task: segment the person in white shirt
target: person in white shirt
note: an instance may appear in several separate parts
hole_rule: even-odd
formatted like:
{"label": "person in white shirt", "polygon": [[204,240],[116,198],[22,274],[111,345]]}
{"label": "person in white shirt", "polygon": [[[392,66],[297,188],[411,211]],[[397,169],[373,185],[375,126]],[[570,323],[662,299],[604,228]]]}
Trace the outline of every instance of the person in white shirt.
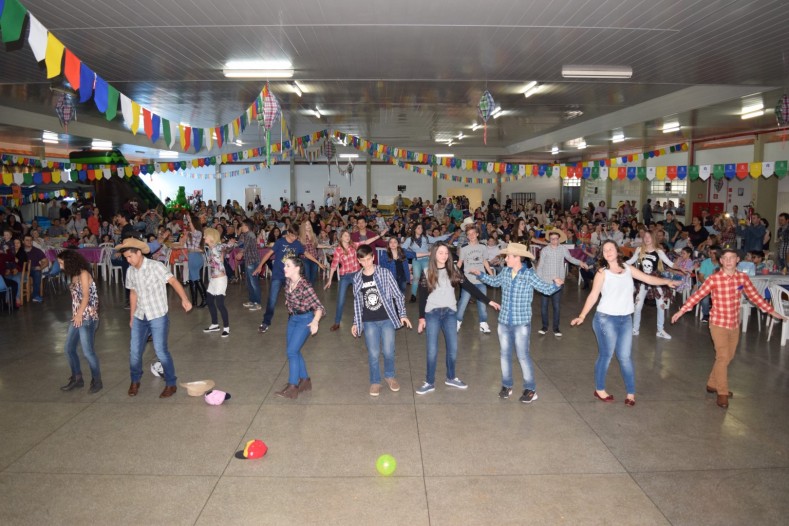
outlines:
{"label": "person in white shirt", "polygon": [[618,246],[622,246],[624,239],[624,234],[620,230],[618,222],[611,222],[609,228],[609,229],[606,233],[606,238],[611,240],[615,242]]}

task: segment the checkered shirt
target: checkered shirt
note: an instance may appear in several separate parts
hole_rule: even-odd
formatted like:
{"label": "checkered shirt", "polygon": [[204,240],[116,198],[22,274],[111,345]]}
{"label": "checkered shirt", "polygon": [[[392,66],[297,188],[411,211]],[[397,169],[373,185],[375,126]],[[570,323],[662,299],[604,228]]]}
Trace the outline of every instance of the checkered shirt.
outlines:
{"label": "checkered shirt", "polygon": [[728,329],[734,329],[738,327],[740,322],[740,296],[744,292],[748,299],[763,311],[770,314],[774,312],[772,305],[761,296],[745,273],[736,272],[732,277],[721,270],[711,275],[695,293],[691,295],[680,309],[683,314],[688,312],[702,299],[711,293],[712,305],[710,313],[709,324]]}
{"label": "checkered shirt", "polygon": [[[400,290],[393,275],[388,269],[376,266],[373,276],[376,286],[380,293],[383,305],[389,319],[392,323],[395,329],[399,329],[402,325],[400,319],[407,316],[403,294]],[[364,302],[362,289],[363,283],[362,273],[360,272],[354,276],[353,285],[354,307],[354,323],[360,335],[364,329],[363,316],[363,306]]]}
{"label": "checkered shirt", "polygon": [[534,270],[524,266],[513,278],[511,268],[505,267],[495,276],[490,276],[486,274],[480,274],[479,279],[484,284],[502,288],[502,294],[501,309],[499,313],[499,323],[506,325],[523,325],[530,324],[532,316],[532,307],[533,293],[535,289],[546,295],[551,295],[561,288],[555,284],[544,281],[538,277]]}
{"label": "checkered shirt", "polygon": [[539,260],[539,264],[537,270],[537,275],[543,280],[550,281],[556,278],[565,279],[566,271],[564,261],[566,260],[574,265],[580,265],[581,262],[570,254],[568,245],[559,245],[555,248],[550,244],[540,249]]}
{"label": "checkered shirt", "polygon": [[143,258],[142,266],[138,269],[132,266],[128,268],[126,279],[126,287],[136,292],[137,297],[136,308],[133,316],[141,320],[152,320],[166,315],[168,311],[167,281],[174,276],[163,263],[145,258]]}
{"label": "checkered shirt", "polygon": [[356,256],[356,249],[360,245],[358,243],[351,242],[347,252],[340,246],[336,247],[331,264],[331,269],[333,273],[339,265],[341,276],[350,273],[356,272],[361,269]]}
{"label": "checkered shirt", "polygon": [[285,291],[285,301],[287,309],[289,313],[312,311],[316,311],[321,310],[325,316],[326,311],[308,280],[301,278],[298,282],[294,290],[290,291],[290,280],[286,278]]}
{"label": "checkered shirt", "polygon": [[241,242],[240,244],[243,248],[243,256],[245,265],[249,266],[253,265],[257,266],[260,261],[260,257],[257,246],[257,239],[255,235],[251,230],[241,235]]}

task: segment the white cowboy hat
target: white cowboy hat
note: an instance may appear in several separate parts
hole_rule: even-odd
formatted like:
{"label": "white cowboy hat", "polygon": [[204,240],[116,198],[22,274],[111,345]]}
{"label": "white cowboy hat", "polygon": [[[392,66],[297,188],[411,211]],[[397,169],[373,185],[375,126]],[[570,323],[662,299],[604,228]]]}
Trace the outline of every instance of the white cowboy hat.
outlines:
{"label": "white cowboy hat", "polygon": [[527,246],[523,244],[517,243],[509,243],[505,249],[501,250],[500,254],[505,255],[514,255],[524,257],[531,259],[535,259],[534,255],[529,251]]}
{"label": "white cowboy hat", "polygon": [[184,382],[180,383],[180,386],[186,389],[189,396],[195,397],[200,396],[209,391],[215,386],[215,382],[212,380],[199,380],[201,381],[188,382]]}

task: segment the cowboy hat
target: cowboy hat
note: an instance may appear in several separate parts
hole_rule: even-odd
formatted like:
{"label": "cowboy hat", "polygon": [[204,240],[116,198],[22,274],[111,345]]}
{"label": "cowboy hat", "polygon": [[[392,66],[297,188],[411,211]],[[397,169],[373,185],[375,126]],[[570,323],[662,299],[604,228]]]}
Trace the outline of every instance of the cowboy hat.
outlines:
{"label": "cowboy hat", "polygon": [[529,251],[527,246],[523,244],[517,243],[509,243],[505,249],[501,250],[500,254],[505,255],[514,255],[524,257],[531,259],[535,259],[533,254]]}
{"label": "cowboy hat", "polygon": [[201,381],[188,382],[184,382],[180,383],[180,386],[186,389],[189,396],[198,397],[196,396],[201,396],[208,391],[210,391],[215,386],[215,382],[212,380],[199,380]]}
{"label": "cowboy hat", "polygon": [[461,224],[461,228],[464,232],[467,227],[472,226],[477,226],[473,217],[469,216],[464,219]]}
{"label": "cowboy hat", "polygon": [[150,252],[150,248],[147,243],[135,238],[131,237],[126,239],[119,245],[115,247],[115,251],[120,251],[122,252],[128,249],[136,249],[140,250],[143,254],[147,254]]}
{"label": "cowboy hat", "polygon": [[559,244],[564,244],[567,240],[567,236],[565,232],[560,229],[552,229],[554,230],[547,231],[546,234],[547,239],[550,241],[550,237],[553,235],[558,235],[559,237]]}

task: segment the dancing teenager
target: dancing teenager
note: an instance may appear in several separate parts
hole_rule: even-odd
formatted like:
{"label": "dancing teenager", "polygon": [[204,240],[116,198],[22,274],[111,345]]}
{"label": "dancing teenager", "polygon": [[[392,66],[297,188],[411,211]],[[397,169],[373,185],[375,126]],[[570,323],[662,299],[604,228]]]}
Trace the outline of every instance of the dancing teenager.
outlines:
{"label": "dancing teenager", "polygon": [[626,398],[624,402],[627,406],[635,406],[635,380],[631,354],[633,337],[633,321],[632,317],[635,307],[633,291],[635,287],[634,279],[653,286],[676,287],[677,282],[671,280],[648,275],[622,261],[617,244],[612,240],[607,240],[602,245],[602,257],[599,268],[595,275],[591,291],[579,316],[571,321],[571,326],[581,325],[599,298],[600,302],[593,321],[593,328],[598,344],[598,356],[595,366],[595,385],[594,397],[604,402],[614,402],[614,396],[608,394],[605,388],[606,377],[611,358],[616,355],[626,388]]}

